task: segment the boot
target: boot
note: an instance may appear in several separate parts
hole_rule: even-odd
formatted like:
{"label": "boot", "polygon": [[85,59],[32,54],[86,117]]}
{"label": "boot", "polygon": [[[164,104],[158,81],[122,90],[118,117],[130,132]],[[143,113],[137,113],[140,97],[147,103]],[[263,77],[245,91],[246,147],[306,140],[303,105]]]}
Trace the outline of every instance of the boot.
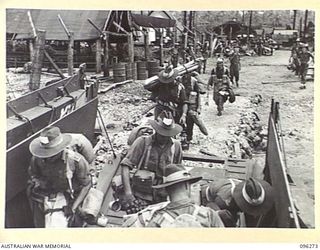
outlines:
{"label": "boot", "polygon": [[304,84],[303,84],[298,88],[302,89],[306,89],[306,85]]}

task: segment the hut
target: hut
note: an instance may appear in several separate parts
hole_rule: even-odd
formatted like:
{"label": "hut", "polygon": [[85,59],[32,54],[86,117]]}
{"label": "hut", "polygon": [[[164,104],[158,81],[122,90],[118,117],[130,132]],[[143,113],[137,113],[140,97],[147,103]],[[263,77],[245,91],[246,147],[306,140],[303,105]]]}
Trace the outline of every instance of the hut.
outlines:
{"label": "hut", "polygon": [[[74,48],[73,61],[75,67],[86,61],[88,68],[97,68],[97,53],[99,54],[99,47],[97,43],[100,39],[100,34],[88,21],[89,18],[102,30],[105,25],[109,11],[99,10],[73,10],[25,9],[6,9],[6,16],[7,52],[7,67],[13,67],[21,66],[26,62],[31,61],[32,48],[34,37],[30,19],[32,19],[35,29],[45,31],[46,48],[48,48],[50,54],[59,67],[63,68],[67,66],[67,55],[66,51],[69,43],[69,38],[59,20],[58,15],[60,16],[68,30],[73,33]],[[44,60],[44,67],[49,65],[48,60]],[[28,12],[31,13],[29,17]]]}

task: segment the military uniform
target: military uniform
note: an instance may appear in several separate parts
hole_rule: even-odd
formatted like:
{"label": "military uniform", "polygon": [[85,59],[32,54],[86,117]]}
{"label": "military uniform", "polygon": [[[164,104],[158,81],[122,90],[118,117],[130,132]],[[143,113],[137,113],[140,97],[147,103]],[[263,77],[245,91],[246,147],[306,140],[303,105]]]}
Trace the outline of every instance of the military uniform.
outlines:
{"label": "military uniform", "polygon": [[308,51],[304,52],[302,52],[299,54],[300,64],[300,70],[301,80],[302,84],[305,84],[306,80],[306,76],[309,65],[310,58],[314,58],[312,54]]}
{"label": "military uniform", "polygon": [[157,105],[156,105],[154,113],[155,113],[155,118],[157,118],[160,113],[164,110],[171,112],[175,122],[178,123],[180,118],[182,114],[182,106],[188,102],[185,91],[184,86],[180,83],[164,83],[157,85],[152,91],[152,99],[156,100]]}
{"label": "military uniform", "polygon": [[193,130],[194,124],[196,124],[204,135],[208,135],[208,132],[203,122],[200,118],[199,116],[201,109],[201,105],[200,94],[201,90],[198,81],[195,77],[189,76],[191,77],[184,77],[183,82],[188,100],[189,105],[188,106],[188,110],[186,120],[186,126],[187,140],[191,142],[193,135]]}
{"label": "military uniform", "polygon": [[[152,183],[153,185],[162,183],[162,178],[165,172],[165,168],[168,164],[175,163],[181,163],[182,159],[182,150],[180,142],[174,139],[170,139],[169,143],[162,148],[155,140],[155,135],[150,136],[143,136],[136,139],[130,148],[126,157],[122,160],[121,165],[128,166],[130,170],[137,170],[135,169],[143,170],[151,172],[155,174],[155,178]],[[158,192],[154,198],[157,202],[165,200],[167,194],[163,192]],[[134,190],[132,191],[142,199],[143,199],[144,194],[140,194]],[[153,190],[145,190],[145,193],[149,193]]]}
{"label": "military uniform", "polygon": [[[217,212],[207,207],[199,206],[192,203],[190,199],[186,199],[175,202],[164,202],[149,206],[145,209],[135,214],[126,217],[124,222],[123,227],[156,227],[160,228],[173,227],[225,227],[219,216]],[[191,215],[191,218],[181,222],[179,219],[186,215]]]}
{"label": "military uniform", "polygon": [[207,185],[202,186],[201,191],[201,204],[212,208],[219,211],[219,213],[226,227],[235,227],[237,220],[237,214],[240,210],[239,209],[232,198],[233,192],[237,184],[238,184],[242,181],[235,179],[220,179],[212,182]]}
{"label": "military uniform", "polygon": [[240,55],[235,53],[229,58],[230,62],[230,79],[233,84],[233,80],[235,77],[236,84],[238,88],[239,75],[240,67]]}
{"label": "military uniform", "polygon": [[59,193],[65,194],[66,198],[69,202],[69,207],[72,201],[79,193],[83,187],[90,184],[89,165],[83,156],[76,152],[69,150],[68,155],[66,159],[58,158],[54,161],[49,161],[45,159],[38,158],[34,156],[32,157],[29,169],[30,180],[29,185],[29,195],[31,200],[31,204],[34,216],[34,222],[36,227],[45,227],[44,216],[45,212],[41,199],[48,197],[55,197]]}
{"label": "military uniform", "polygon": [[218,93],[223,87],[230,88],[230,81],[227,75],[225,73],[222,78],[223,79],[219,79],[216,75],[211,75],[208,82],[208,85],[212,86],[213,85],[213,99],[215,102],[217,106],[218,104]]}

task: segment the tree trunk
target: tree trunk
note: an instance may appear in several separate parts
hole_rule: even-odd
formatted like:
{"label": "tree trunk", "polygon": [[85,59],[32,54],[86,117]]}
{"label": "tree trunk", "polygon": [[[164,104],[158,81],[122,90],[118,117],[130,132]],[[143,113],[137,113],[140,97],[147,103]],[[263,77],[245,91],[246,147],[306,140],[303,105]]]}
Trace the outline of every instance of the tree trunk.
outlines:
{"label": "tree trunk", "polygon": [[41,71],[44,57],[44,53],[45,41],[46,31],[42,30],[37,30],[37,36],[35,41],[34,50],[32,57],[32,69],[30,77],[29,88],[30,90],[34,90],[39,89],[40,85]]}

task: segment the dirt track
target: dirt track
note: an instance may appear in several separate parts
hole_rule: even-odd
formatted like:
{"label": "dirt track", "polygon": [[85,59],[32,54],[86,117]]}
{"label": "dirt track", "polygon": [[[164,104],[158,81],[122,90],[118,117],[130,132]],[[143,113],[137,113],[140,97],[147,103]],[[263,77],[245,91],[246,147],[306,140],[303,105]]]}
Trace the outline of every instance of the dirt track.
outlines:
{"label": "dirt track", "polygon": [[[269,113],[272,98],[280,103],[281,124],[285,146],[287,164],[290,174],[296,185],[294,188],[298,190],[299,195],[295,199],[305,201],[301,212],[307,219],[309,225],[314,227],[314,216],[313,212],[314,198],[314,187],[313,116],[314,90],[312,81],[307,82],[307,89],[299,90],[300,82],[290,83],[262,84],[262,81],[300,80],[293,73],[286,68],[290,51],[275,51],[274,56],[250,57],[242,57],[242,68],[240,76],[240,87],[234,90],[238,95],[235,104],[226,103],[223,115],[219,117],[210,91],[209,106],[204,105],[207,100],[206,95],[202,96],[202,117],[209,131],[208,137],[201,134],[199,130],[195,125],[193,142],[190,147],[189,152],[198,153],[200,149],[204,149],[218,156],[226,157],[229,153],[225,141],[234,137],[233,133],[239,122],[242,113],[249,113],[255,111],[258,115],[265,130],[267,126]],[[146,100],[148,93],[142,89],[142,80],[124,87],[111,91],[100,98],[101,102],[107,104],[102,106],[106,119],[113,129],[110,130],[113,135],[113,140],[118,148],[124,148],[129,131],[123,130],[123,126],[129,121],[133,119],[147,107],[153,104]],[[215,59],[209,59],[207,69],[207,74],[202,74],[201,78],[206,84],[209,77],[209,73],[215,64]],[[259,93],[262,97],[262,102],[257,105],[250,102],[250,98]],[[253,155],[258,161],[260,165],[264,165],[264,154]],[[142,118],[142,124],[146,122],[147,118]]]}

